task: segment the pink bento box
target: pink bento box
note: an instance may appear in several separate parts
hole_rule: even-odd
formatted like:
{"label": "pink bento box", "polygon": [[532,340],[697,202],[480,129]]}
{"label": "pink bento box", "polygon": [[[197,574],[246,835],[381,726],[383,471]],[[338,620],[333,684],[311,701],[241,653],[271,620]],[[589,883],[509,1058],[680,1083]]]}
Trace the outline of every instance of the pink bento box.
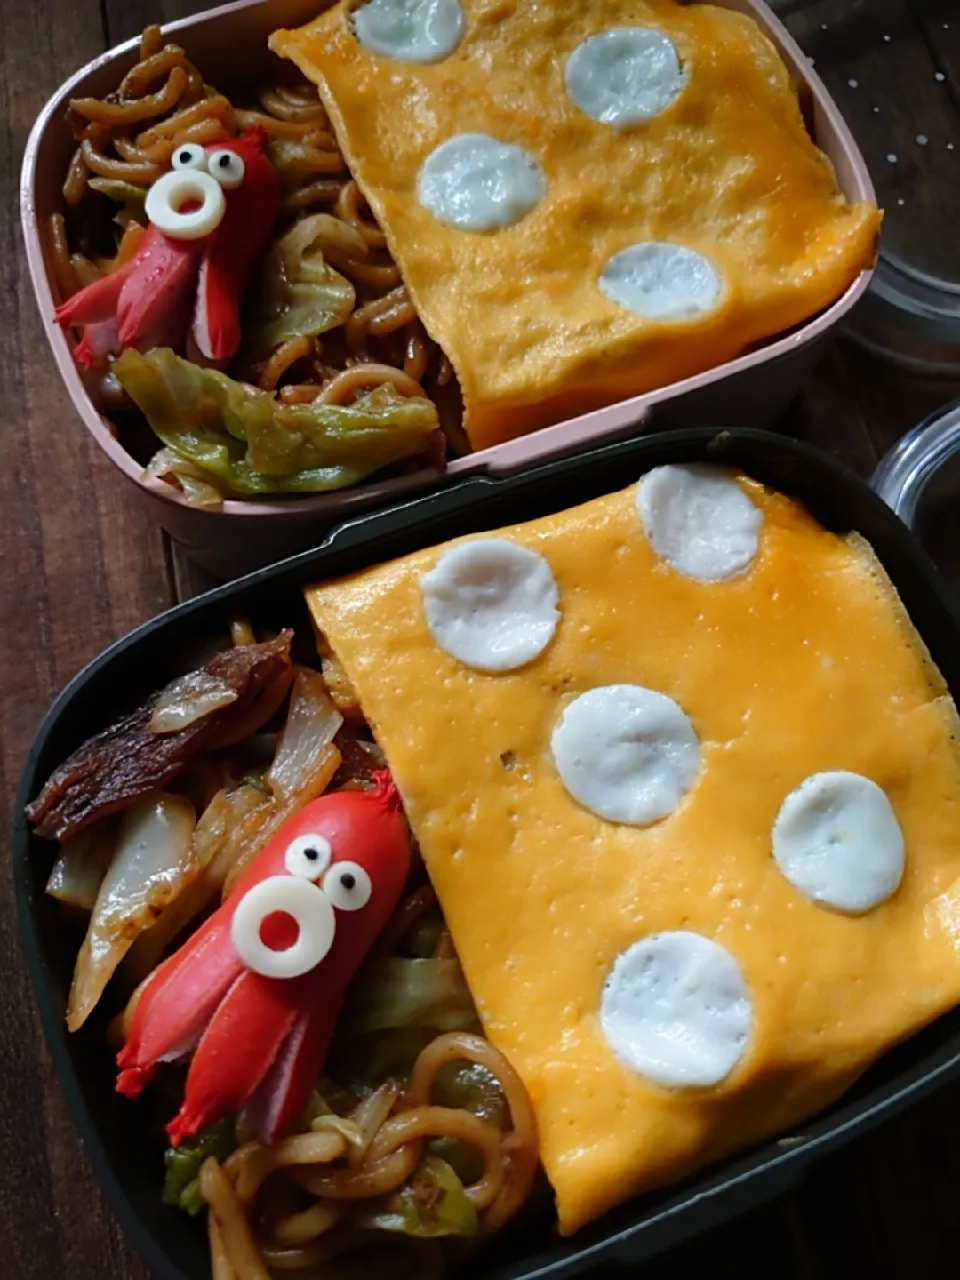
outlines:
{"label": "pink bento box", "polygon": [[[47,336],[63,379],[86,428],[115,465],[137,488],[152,515],[193,560],[218,577],[233,577],[317,544],[329,528],[345,519],[419,489],[439,486],[472,475],[501,475],[626,435],[686,425],[767,425],[779,415],[800,388],[828,335],[867,289],[871,272],[866,270],[834,304],[797,329],[706,373],[452,461],[442,476],[433,470],[354,487],[339,493],[264,501],[226,500],[218,510],[191,508],[167,484],[141,480],[142,467],[118,442],[108,419],[99,412],[72,358],[67,338],[52,317],[59,299],[43,230],[50,215],[62,206],[60,188],[74,145],[64,118],[67,101],[76,96],[104,96],[136,61],[136,38],[100,56],[67,81],[48,102],[32,130],[24,156],[21,181],[21,216],[32,280]],[[267,35],[276,28],[303,25],[325,7],[328,0],[239,0],[165,27],[213,83],[227,91],[263,76],[272,60],[266,46]],[[810,63],[771,11],[759,0],[719,0],[726,7],[752,15],[778,46],[796,81],[805,85],[815,139],[834,164],[843,193],[851,201],[875,201],[874,188],[853,138]]]}

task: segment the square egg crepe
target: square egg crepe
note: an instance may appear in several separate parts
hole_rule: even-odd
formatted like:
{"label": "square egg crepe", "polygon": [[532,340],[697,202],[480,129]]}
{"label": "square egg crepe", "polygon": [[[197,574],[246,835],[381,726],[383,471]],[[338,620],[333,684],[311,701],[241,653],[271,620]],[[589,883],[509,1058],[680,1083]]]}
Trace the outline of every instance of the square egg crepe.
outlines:
{"label": "square egg crepe", "polygon": [[[274,32],[270,48],[295,62],[318,87],[346,162],[383,230],[407,291],[426,329],[449,357],[463,392],[465,429],[474,448],[483,448],[717,366],[759,341],[797,325],[837,299],[873,258],[880,217],[873,205],[846,203],[829,161],[808,136],[788,70],[774,45],[753,19],[732,9],[664,0],[538,0],[442,0],[434,7],[454,25],[447,30],[437,16],[421,47],[411,26],[424,9],[391,27],[386,17],[403,7],[389,0],[360,4],[340,2],[302,30]],[[497,206],[483,226],[474,199]],[[468,154],[448,150],[478,136],[482,143]]]}
{"label": "square egg crepe", "polygon": [[882,568],[861,538],[826,532],[798,503],[745,477],[698,467],[658,469],[635,486],[552,516],[431,548],[306,592],[317,629],[343,666],[397,782],[487,1035],[521,1074],[537,1115],[543,1164],[555,1192],[561,1231],[569,1234],[634,1193],[666,1184],[792,1125],[836,1099],[885,1050],[960,1002],[960,755],[956,709]]}

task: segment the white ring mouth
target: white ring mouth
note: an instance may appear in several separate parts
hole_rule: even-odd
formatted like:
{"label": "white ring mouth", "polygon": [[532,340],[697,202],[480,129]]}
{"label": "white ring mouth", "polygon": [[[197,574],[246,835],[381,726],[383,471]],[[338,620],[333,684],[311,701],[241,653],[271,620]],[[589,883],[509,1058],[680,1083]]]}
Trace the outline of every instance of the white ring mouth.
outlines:
{"label": "white ring mouth", "polygon": [[[333,944],[336,928],[334,909],[325,893],[314,884],[300,877],[281,875],[270,877],[249,890],[238,903],[231,922],[231,937],[238,955],[247,968],[263,976],[278,979],[292,979],[310,972],[325,958]],[[278,913],[291,917],[298,929],[297,939],[290,947],[280,950],[267,946],[261,935],[261,929],[267,918]]]}
{"label": "white ring mouth", "polygon": [[[220,185],[209,173],[194,169],[182,169],[169,172],[157,180],[148,190],[145,203],[145,211],[150,222],[171,239],[191,240],[207,237],[219,226],[226,212],[226,198]],[[195,208],[184,209],[195,203]]]}

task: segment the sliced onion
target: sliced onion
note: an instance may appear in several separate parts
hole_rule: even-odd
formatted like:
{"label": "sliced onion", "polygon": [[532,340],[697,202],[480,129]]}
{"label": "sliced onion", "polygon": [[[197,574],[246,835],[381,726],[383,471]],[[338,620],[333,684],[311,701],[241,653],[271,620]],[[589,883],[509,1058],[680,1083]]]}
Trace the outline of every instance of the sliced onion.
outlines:
{"label": "sliced onion", "polygon": [[246,742],[263,727],[280,708],[287,696],[294,676],[294,668],[288,664],[275,679],[262,690],[245,712],[232,718],[208,743],[208,749],[220,751]]}
{"label": "sliced onion", "polygon": [[99,888],[84,942],[78,957],[68,1003],[67,1026],[72,1032],[81,1027],[99,1000],[111,976],[137,937],[151,926],[169,903],[176,899],[197,872],[191,844],[196,820],[192,804],[183,797],[157,792],[128,808],[120,821],[114,856]]}
{"label": "sliced onion", "polygon": [[245,868],[273,835],[295,812],[322,794],[339,768],[342,757],[333,740],[344,720],[333,705],[321,675],[308,669],[300,669],[295,679],[284,727],[280,735],[276,756],[265,776],[265,783],[269,789],[271,804],[262,823],[243,841],[227,873],[223,893],[227,896]]}
{"label": "sliced onion", "polygon": [[276,756],[266,776],[267,785],[279,803],[287,802],[293,797],[304,793],[320,762],[343,723],[343,717],[333,704],[322,676],[314,671],[301,670],[295,680],[286,722],[280,738]]}
{"label": "sliced onion", "polygon": [[222,790],[215,795],[198,822],[194,836],[194,850],[200,865],[215,877],[223,870],[222,863],[231,861],[231,851],[243,840],[245,831],[258,827],[268,815],[270,800],[262,788],[249,784],[244,784],[232,790]]}
{"label": "sliced onion", "polygon": [[312,771],[306,771],[301,778],[302,788],[282,801],[274,797],[269,799],[266,819],[243,840],[227,873],[223,891],[224,898],[229,895],[241,874],[276,832],[302,807],[323,793],[340,767],[342,757],[336,746],[331,743],[316,757]]}
{"label": "sliced onion", "polygon": [[156,923],[135,942],[123,963],[123,978],[128,989],[137,986],[160,961],[174,938],[220,896],[230,868],[273,812],[274,802],[262,789],[250,784],[243,784],[231,790],[219,790],[204,810],[193,833],[191,855],[196,864],[197,872],[178,897],[165,908]]}
{"label": "sliced onion", "polygon": [[46,893],[65,904],[79,908],[89,913],[93,910],[102,881],[113,857],[116,841],[116,823],[111,817],[98,821],[66,840],[61,847],[46,886]]}
{"label": "sliced onion", "polygon": [[236,701],[238,692],[223,681],[201,669],[179,677],[166,686],[158,696],[148,727],[151,732],[157,734],[174,733]]}

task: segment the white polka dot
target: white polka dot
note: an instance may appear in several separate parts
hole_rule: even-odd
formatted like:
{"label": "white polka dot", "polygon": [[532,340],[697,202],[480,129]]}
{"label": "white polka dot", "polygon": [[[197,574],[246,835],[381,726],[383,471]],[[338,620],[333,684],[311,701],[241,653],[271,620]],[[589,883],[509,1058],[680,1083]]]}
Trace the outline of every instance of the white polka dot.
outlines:
{"label": "white polka dot", "polygon": [[721,468],[705,464],[659,466],[643,476],[637,486],[636,503],[644,531],[654,551],[680,573],[699,581],[716,582],[729,579],[742,573],[756,557],[763,515],[733,477]]}
{"label": "white polka dot", "polygon": [[785,798],[774,825],[772,839],[774,857],[782,874],[796,889],[820,905],[851,914],[863,914],[894,895],[904,874],[904,838],[888,797],[874,781],[853,772],[835,771],[812,774]]}
{"label": "white polka dot", "polygon": [[421,577],[421,590],[427,624],[438,647],[467,666],[486,672],[503,672],[523,666],[543,652],[553,638],[559,621],[557,585],[549,566],[542,556],[505,539],[487,538],[460,545],[442,554],[435,567]]}
{"label": "white polka dot", "polygon": [[605,984],[600,1013],[601,1028],[612,1049],[627,1066],[655,1084],[668,1088],[715,1086],[728,1076],[744,1053],[753,1023],[752,1002],[738,963],[726,949],[702,935],[687,931],[656,933],[633,944],[616,959]]}
{"label": "white polka dot", "polygon": [[370,0],[352,11],[351,18],[353,29],[359,43],[371,52],[396,60],[420,63],[433,63],[450,55],[460,43],[465,27],[465,19],[459,0]]}
{"label": "white polka dot", "polygon": [[599,289],[613,303],[648,319],[663,321],[689,319],[714,309],[721,292],[723,281],[712,263],[700,253],[678,245],[654,242],[646,242],[633,245],[611,256],[604,265],[599,280]]}
{"label": "white polka dot", "polygon": [[693,725],[681,708],[668,696],[634,684],[600,686],[579,696],[566,707],[552,735],[551,750],[560,779],[571,796],[588,810],[609,821],[645,827],[664,818],[676,808],[695,780],[700,764],[700,745]]}
{"label": "white polka dot", "polygon": [[418,199],[439,220],[467,231],[486,232],[502,229],[516,223],[535,207],[546,191],[546,182],[534,157],[524,149],[483,134],[465,132],[438,146],[425,160],[418,179]]}
{"label": "white polka dot", "polygon": [[586,115],[604,124],[624,128],[644,122],[668,107],[680,93],[686,78],[674,44],[663,32],[645,27],[622,27],[589,38],[575,49],[566,66],[565,79],[567,91],[574,104]]}

